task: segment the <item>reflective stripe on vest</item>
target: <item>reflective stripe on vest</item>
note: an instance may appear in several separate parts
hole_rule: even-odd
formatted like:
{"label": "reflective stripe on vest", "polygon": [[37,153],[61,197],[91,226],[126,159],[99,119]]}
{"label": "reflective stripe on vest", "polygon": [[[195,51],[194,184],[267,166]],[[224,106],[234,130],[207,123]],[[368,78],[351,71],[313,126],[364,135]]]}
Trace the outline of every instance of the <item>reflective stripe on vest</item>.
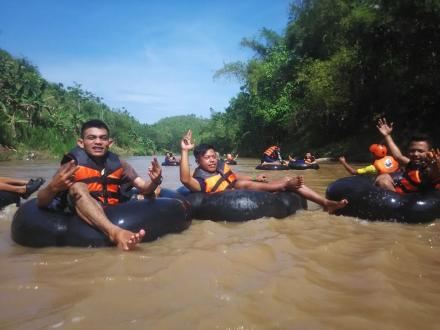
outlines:
{"label": "reflective stripe on vest", "polygon": [[199,168],[196,169],[193,176],[197,178],[203,179],[205,184],[205,192],[210,193],[218,192],[226,190],[233,187],[234,182],[237,180],[236,176],[225,162],[219,161],[217,167],[216,172],[210,173]]}
{"label": "reflective stripe on vest", "polygon": [[91,196],[105,205],[110,204],[116,204],[120,202],[120,186],[123,173],[123,169],[118,156],[109,152],[106,157],[105,169],[97,164],[87,155],[83,149],[79,148],[76,148],[69,152],[68,157],[73,158],[76,162],[79,168],[75,173],[75,182],[82,182],[86,184]]}
{"label": "reflective stripe on vest", "polygon": [[403,194],[404,193],[408,193],[415,192],[419,191],[419,186],[421,185],[422,181],[420,177],[420,171],[418,170],[410,170],[412,171],[405,172],[404,175],[400,180],[396,188],[396,192]]}
{"label": "reflective stripe on vest", "polygon": [[279,149],[277,146],[273,146],[269,148],[264,151],[264,154],[270,157],[275,158],[277,157],[274,157],[274,152]]}

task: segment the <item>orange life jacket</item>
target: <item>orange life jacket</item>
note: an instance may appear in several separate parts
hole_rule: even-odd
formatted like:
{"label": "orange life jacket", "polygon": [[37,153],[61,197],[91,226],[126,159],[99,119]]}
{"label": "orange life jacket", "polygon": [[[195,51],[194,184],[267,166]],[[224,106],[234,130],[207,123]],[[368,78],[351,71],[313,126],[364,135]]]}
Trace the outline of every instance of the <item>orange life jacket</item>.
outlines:
{"label": "orange life jacket", "polygon": [[107,153],[104,168],[95,163],[86,153],[82,148],[77,147],[73,149],[63,158],[62,163],[64,163],[72,159],[74,159],[79,168],[75,173],[75,182],[82,182],[86,184],[91,195],[94,198],[105,205],[112,204],[117,204],[121,202],[121,197],[120,188],[122,181],[123,170],[122,165],[118,156],[110,152]]}
{"label": "orange life jacket", "polygon": [[216,171],[212,173],[204,170],[199,167],[194,171],[193,178],[198,178],[204,180],[205,186],[205,193],[211,193],[218,192],[233,188],[234,184],[237,179],[235,174],[232,171],[227,164],[222,161],[218,161]]}
{"label": "orange life jacket", "polygon": [[380,174],[387,173],[391,173],[396,172],[399,168],[399,163],[391,156],[385,156],[385,157],[378,159],[373,162],[373,165]]}
{"label": "orange life jacket", "polygon": [[271,147],[265,150],[264,153],[266,155],[270,157],[276,159],[274,158],[278,158],[278,155],[279,147],[275,146],[271,146]]}
{"label": "orange life jacket", "polygon": [[397,183],[395,189],[399,194],[403,194],[423,191],[427,191],[437,189],[436,184],[431,180],[422,174],[423,165],[410,162],[407,166],[405,171],[401,179]]}

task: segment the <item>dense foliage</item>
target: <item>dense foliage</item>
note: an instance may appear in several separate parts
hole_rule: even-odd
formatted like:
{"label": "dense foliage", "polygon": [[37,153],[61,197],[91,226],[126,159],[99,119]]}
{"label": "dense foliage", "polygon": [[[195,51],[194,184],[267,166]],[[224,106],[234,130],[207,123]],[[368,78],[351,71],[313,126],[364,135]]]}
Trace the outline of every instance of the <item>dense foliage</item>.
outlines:
{"label": "dense foliage", "polygon": [[437,145],[440,141],[436,130],[440,116],[437,110],[440,97],[434,81],[440,81],[440,65],[438,49],[440,42],[440,2],[426,0],[398,1],[376,0],[305,0],[291,7],[290,18],[283,36],[266,29],[261,30],[260,38],[243,40],[242,45],[251,48],[256,55],[246,63],[228,63],[216,75],[231,75],[243,82],[241,91],[231,102],[225,113],[218,115],[210,125],[221,127],[226,123],[234,123],[222,141],[229,143],[234,140],[241,154],[257,155],[268,145],[280,144],[283,150],[298,154],[310,149],[324,156],[349,152],[353,155],[366,153],[368,144],[380,141],[374,122],[383,115],[395,123],[395,135],[402,147],[413,130],[423,131],[431,135]]}
{"label": "dense foliage", "polygon": [[76,138],[79,136],[81,124],[88,119],[97,118],[102,120],[109,125],[115,144],[116,152],[139,155],[159,153],[166,151],[178,151],[180,146],[180,139],[186,129],[193,127],[196,137],[200,135],[201,130],[207,125],[207,119],[198,118],[193,115],[168,118],[164,119],[153,125],[141,124],[125,110],[111,109],[98,97],[82,89],[80,85],[65,88],[62,84],[54,84],[44,80],[34,66],[24,59],[15,59],[5,51],[0,50],[0,145],[23,152],[26,157],[26,152],[30,150],[34,153],[40,151],[45,152],[44,156],[53,155],[59,156],[75,145]]}
{"label": "dense foliage", "polygon": [[15,59],[5,51],[0,50],[0,144],[17,149],[45,150],[52,154],[60,155],[73,146],[80,132],[81,123],[92,118],[100,118],[108,124],[112,131],[117,147],[130,153],[143,154],[154,151],[155,147],[154,142],[146,136],[145,131],[146,127],[133,118],[126,111],[112,110],[106,105],[102,103],[100,98],[82,89],[80,85],[64,88],[62,84],[56,84],[50,83],[43,79],[35,67],[24,59]]}
{"label": "dense foliage", "polygon": [[184,116],[180,116],[168,117],[160,120],[156,123],[150,126],[148,133],[148,136],[155,142],[158,151],[163,151],[180,152],[181,139],[188,129],[192,129],[194,136],[198,140],[202,131],[206,129],[209,121],[208,119],[199,118],[194,115],[186,115]]}
{"label": "dense foliage", "polygon": [[82,89],[80,85],[68,87],[47,82],[29,62],[23,59],[14,59],[6,52],[0,50],[0,144],[16,148],[45,150],[58,155],[74,145],[81,123],[90,118],[100,118],[109,124],[118,147],[117,151],[141,155],[179,150],[180,138],[188,128],[192,128],[196,141],[215,144],[221,153],[238,152],[244,156],[258,156],[268,145],[279,144],[283,151],[298,155],[308,150],[323,156],[350,153],[351,159],[358,155],[365,158],[368,144],[381,141],[374,124],[383,115],[395,123],[395,138],[403,147],[412,131],[423,131],[431,135],[437,146],[440,138],[436,131],[440,116],[437,110],[440,98],[435,82],[440,80],[439,48],[440,42],[440,1],[428,0],[303,0],[291,5],[289,21],[282,36],[268,29],[262,29],[258,38],[242,39],[242,45],[254,51],[255,56],[246,62],[228,63],[215,76],[231,75],[242,82],[241,89],[224,112],[212,112],[209,120],[190,115],[166,118],[153,125],[141,124],[126,111],[111,109],[98,97]]}

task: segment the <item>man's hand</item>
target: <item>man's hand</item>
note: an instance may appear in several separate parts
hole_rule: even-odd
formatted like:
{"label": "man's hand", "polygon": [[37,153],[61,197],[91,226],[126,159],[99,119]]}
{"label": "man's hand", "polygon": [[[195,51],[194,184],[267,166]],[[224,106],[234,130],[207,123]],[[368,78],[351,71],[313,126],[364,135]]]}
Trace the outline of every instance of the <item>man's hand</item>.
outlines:
{"label": "man's hand", "polygon": [[160,165],[156,157],[154,157],[150,167],[148,169],[148,174],[152,182],[157,185],[160,185],[162,181],[162,170]]}
{"label": "man's hand", "polygon": [[182,150],[188,151],[193,149],[194,147],[194,142],[192,139],[192,132],[193,131],[189,130],[188,131],[183,137],[181,141],[181,146]]}
{"label": "man's hand", "polygon": [[435,149],[437,150],[431,150],[433,151],[427,153],[427,163],[428,161],[427,171],[428,175],[431,179],[435,181],[439,179],[440,179],[440,149]]}
{"label": "man's hand", "polygon": [[346,160],[345,156],[342,156],[338,157],[338,159],[341,163],[345,163],[346,161]]}
{"label": "man's hand", "polygon": [[58,170],[51,181],[48,186],[54,193],[58,193],[62,191],[68,190],[75,182],[75,172],[80,168],[74,163],[76,161],[72,160],[67,163],[63,164]]}
{"label": "man's hand", "polygon": [[388,124],[386,120],[386,118],[382,118],[378,120],[377,126],[376,126],[381,134],[385,137],[391,134],[393,129],[393,124],[392,122]]}

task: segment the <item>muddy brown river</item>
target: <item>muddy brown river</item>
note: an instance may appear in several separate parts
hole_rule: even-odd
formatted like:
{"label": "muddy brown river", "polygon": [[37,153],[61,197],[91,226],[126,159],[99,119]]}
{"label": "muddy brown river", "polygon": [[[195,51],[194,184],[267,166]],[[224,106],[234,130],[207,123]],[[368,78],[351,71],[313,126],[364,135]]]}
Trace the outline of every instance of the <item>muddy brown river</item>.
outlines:
{"label": "muddy brown river", "polygon": [[[179,234],[167,235],[154,242],[142,244],[134,251],[126,253],[114,248],[30,248],[17,245],[10,239],[10,226],[16,206],[9,206],[0,213],[0,329],[280,329],[440,329],[440,221],[422,225],[370,222],[348,217],[328,215],[315,204],[309,203],[309,209],[284,219],[265,218],[241,223],[194,221],[189,229]],[[0,162],[0,176],[24,178],[42,176],[48,180],[54,173],[58,163],[47,161]],[[348,174],[339,164],[321,164],[321,170],[266,172],[272,177],[302,173],[308,186],[323,194],[329,182]],[[163,187],[176,188],[180,186],[178,167],[165,167]],[[238,159],[239,165],[232,167],[237,171],[250,174],[255,172],[256,159]],[[149,157],[135,157],[127,159],[144,178]]]}

